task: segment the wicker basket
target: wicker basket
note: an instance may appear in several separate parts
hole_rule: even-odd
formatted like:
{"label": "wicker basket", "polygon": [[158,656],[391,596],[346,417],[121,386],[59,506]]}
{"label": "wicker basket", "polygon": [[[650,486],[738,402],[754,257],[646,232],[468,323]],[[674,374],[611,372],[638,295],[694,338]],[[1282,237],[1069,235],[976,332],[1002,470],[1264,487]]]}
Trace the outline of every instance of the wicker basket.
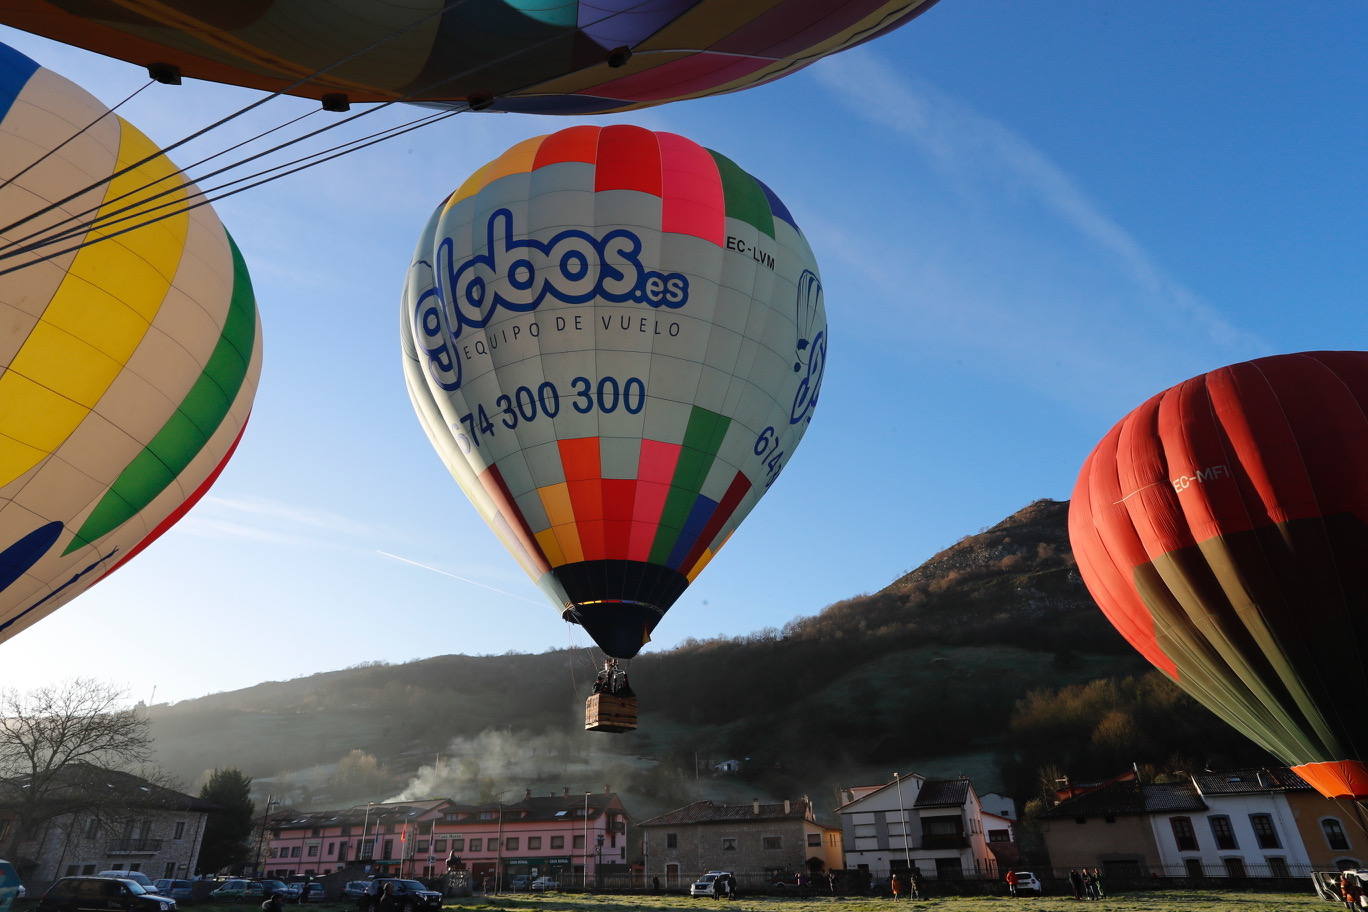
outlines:
{"label": "wicker basket", "polygon": [[619,733],[636,729],[638,704],[636,697],[628,697],[606,693],[595,693],[588,697],[585,707],[585,730]]}

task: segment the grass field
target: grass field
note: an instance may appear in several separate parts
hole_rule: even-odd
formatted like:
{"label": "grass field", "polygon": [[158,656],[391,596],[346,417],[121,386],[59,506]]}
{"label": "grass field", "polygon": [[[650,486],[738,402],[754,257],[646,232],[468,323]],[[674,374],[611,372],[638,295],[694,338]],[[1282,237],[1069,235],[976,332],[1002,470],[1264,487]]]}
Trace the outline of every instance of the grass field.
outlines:
{"label": "grass field", "polygon": [[1309,894],[1276,894],[1205,891],[1138,892],[1087,903],[1064,897],[1021,898],[995,897],[954,897],[894,903],[891,899],[824,897],[810,899],[762,897],[724,902],[673,895],[659,896],[572,894],[509,895],[447,900],[445,907],[458,910],[508,910],[512,912],[652,912],[656,910],[717,910],[721,912],[1005,912],[1018,908],[1031,912],[1254,912],[1258,910],[1317,910],[1335,912],[1340,908]]}

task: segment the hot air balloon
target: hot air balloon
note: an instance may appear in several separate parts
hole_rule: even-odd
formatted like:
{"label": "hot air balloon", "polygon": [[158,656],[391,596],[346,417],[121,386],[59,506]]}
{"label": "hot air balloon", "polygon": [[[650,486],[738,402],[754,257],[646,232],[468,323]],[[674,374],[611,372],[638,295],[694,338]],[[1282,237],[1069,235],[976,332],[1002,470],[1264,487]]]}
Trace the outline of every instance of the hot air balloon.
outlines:
{"label": "hot air balloon", "polygon": [[88,216],[67,224],[66,217],[94,207],[101,218],[131,205],[131,214],[150,218],[146,196],[177,184],[173,181],[139,189],[175,171],[164,158],[156,159],[29,221],[24,219],[157,151],[145,135],[77,86],[8,47],[0,45],[0,225],[0,255],[22,247],[21,238],[46,230],[74,231],[69,251],[45,258],[38,254],[0,259],[0,432],[0,641],[56,610],[134,556],[183,516],[217,478],[241,437],[257,384],[261,357],[260,332],[251,284],[241,255],[209,206],[183,211],[196,192],[192,186],[157,199],[159,221],[116,236],[128,223],[91,226]]}
{"label": "hot air balloon", "polygon": [[[767,186],[725,157],[682,137],[629,126],[580,127],[523,141],[477,171],[436,208],[420,237],[402,303],[401,335],[407,388],[424,429],[452,475],[509,550],[568,620],[581,624],[609,658],[635,657],[663,615],[717,552],[778,476],[804,434],[818,401],[827,352],[826,320],[818,268],[794,217]],[[618,680],[619,670],[610,664],[601,685]]]}
{"label": "hot air balloon", "polygon": [[487,110],[580,115],[632,109],[671,101],[735,91],[781,77],[823,57],[889,31],[929,8],[935,0],[632,0],[412,0],[403,4],[373,0],[197,0],[175,3],[110,3],[105,0],[14,0],[0,10],[0,23],[148,67],[160,80],[177,81],[181,75],[321,99],[333,109],[354,102],[401,100],[457,103]]}
{"label": "hot air balloon", "polygon": [[1328,797],[1368,797],[1368,580],[1368,352],[1339,350],[1268,357],[1215,370],[1155,395],[1111,429],[1084,463],[1070,508],[1068,532],[1084,581],[1108,618],[1136,649],[1188,693],[1283,761]]}

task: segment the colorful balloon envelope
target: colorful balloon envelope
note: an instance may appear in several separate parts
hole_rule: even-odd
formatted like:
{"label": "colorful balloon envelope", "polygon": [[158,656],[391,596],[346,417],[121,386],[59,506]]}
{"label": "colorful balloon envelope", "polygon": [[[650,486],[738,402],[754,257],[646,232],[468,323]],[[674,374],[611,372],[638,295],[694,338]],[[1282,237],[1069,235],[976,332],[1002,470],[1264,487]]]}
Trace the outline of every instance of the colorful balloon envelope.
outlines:
{"label": "colorful balloon envelope", "polygon": [[1368,673],[1368,351],[1308,352],[1264,358],[1212,371],[1154,396],[1117,424],[1087,457],[1069,510],[1070,539],[1086,586],[1113,624],[1146,658],[1198,700],[1288,764],[1329,797],[1368,796]]}
{"label": "colorful balloon envelope", "polygon": [[402,306],[401,335],[408,389],[422,425],[451,473],[498,536],[568,619],[581,623],[609,656],[629,658],[779,475],[805,431],[818,400],[827,351],[826,319],[817,264],[793,217],[769,188],[723,156],[676,135],[616,126],[573,128],[520,143],[470,177],[436,209],[419,239]]}
{"label": "colorful balloon envelope", "polygon": [[1,23],[141,65],[160,64],[175,66],[186,76],[319,98],[334,94],[353,101],[467,102],[490,110],[580,115],[637,108],[675,100],[735,91],[779,78],[814,61],[895,28],[929,8],[935,0],[599,0],[411,0],[402,4],[377,0],[199,0],[175,3],[110,3],[105,0],[17,0],[0,11]]}
{"label": "colorful balloon envelope", "polygon": [[260,371],[261,343],[254,297],[242,257],[209,206],[177,212],[198,193],[192,186],[148,202],[147,196],[176,185],[172,179],[143,191],[142,185],[172,176],[175,166],[159,158],[20,225],[20,220],[156,152],[156,147],[141,132],[72,83],[0,44],[0,224],[13,225],[1,236],[0,252],[13,252],[37,231],[41,237],[88,223],[90,214],[63,225],[65,219],[93,208],[103,217],[132,205],[125,215],[170,217],[114,238],[134,221],[80,228],[65,242],[0,261],[0,270],[82,243],[89,245],[0,276],[0,617],[2,641],[66,603],[136,554],[175,522],[202,496],[224,467],[245,426]]}

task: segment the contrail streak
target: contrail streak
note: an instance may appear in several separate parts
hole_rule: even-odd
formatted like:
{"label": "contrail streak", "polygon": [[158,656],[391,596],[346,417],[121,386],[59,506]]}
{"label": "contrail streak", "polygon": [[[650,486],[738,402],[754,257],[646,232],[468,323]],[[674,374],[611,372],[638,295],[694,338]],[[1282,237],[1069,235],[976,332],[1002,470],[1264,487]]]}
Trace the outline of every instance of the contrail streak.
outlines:
{"label": "contrail streak", "polygon": [[442,575],[532,604],[541,605],[542,603],[502,589],[465,577],[437,567],[400,556],[392,553],[377,549],[376,553],[388,558]]}

